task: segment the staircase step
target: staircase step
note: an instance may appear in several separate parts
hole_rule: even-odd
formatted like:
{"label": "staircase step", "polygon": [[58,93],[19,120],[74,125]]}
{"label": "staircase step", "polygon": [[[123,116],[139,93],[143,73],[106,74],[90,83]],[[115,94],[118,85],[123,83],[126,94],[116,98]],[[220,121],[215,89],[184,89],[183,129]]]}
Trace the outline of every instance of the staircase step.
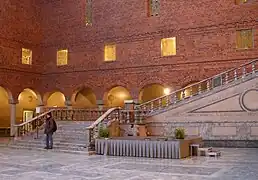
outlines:
{"label": "staircase step", "polygon": [[30,147],[18,146],[12,145],[7,147],[10,147],[8,148],[17,149],[21,149],[34,150],[43,151],[58,152],[68,153],[77,154],[81,154],[90,155],[90,151],[89,153],[88,151],[85,147],[85,150],[81,151],[83,150],[66,149],[61,149],[54,147],[53,149],[49,150],[44,149],[43,145],[42,147]]}
{"label": "staircase step", "polygon": [[[62,142],[58,141],[54,141],[54,144],[58,146],[58,145],[63,146],[72,146],[74,145],[82,147],[85,146],[86,142],[84,143],[79,143],[75,142],[77,143]],[[15,144],[20,145],[27,145],[34,144],[38,145],[38,144],[42,145],[40,144],[45,144],[45,141],[41,140],[42,141],[21,141],[15,142]]]}
{"label": "staircase step", "polygon": [[[48,151],[64,152],[71,153],[88,154],[87,144],[87,142],[88,144],[86,127],[90,126],[93,122],[75,121],[57,121],[58,130],[54,133],[53,137],[54,145],[54,149]],[[35,150],[47,151],[44,149],[45,145],[45,139],[44,130],[40,130],[38,133],[38,139],[36,134],[35,134],[18,139],[11,142],[8,145],[9,148]]]}
{"label": "staircase step", "polygon": [[[86,145],[78,146],[76,144],[68,145],[62,145],[58,144],[60,145],[54,143],[54,147],[58,149],[65,149],[69,150],[67,149],[79,150],[83,150],[87,149]],[[36,147],[36,148],[45,147],[45,143],[33,144],[23,143],[25,144],[9,144],[9,146],[23,147],[27,147],[31,148]]]}

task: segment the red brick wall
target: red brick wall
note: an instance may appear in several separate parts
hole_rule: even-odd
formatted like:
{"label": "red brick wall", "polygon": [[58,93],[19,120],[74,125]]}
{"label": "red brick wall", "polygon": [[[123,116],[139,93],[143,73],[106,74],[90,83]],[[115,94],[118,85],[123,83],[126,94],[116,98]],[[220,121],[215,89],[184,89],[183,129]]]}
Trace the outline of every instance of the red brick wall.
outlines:
{"label": "red brick wall", "polygon": [[[39,64],[40,60],[38,56],[36,44],[40,44],[42,37],[41,35],[39,7],[36,5],[34,0],[1,0],[0,3],[0,70],[0,85],[12,92],[13,96],[17,97],[20,92],[25,88],[31,88],[36,90],[40,90],[36,87],[40,87],[41,83],[40,74],[40,69],[41,65]],[[33,61],[31,66],[21,64],[21,48],[28,48],[33,50]]]}
{"label": "red brick wall", "polygon": [[[247,61],[258,57],[258,48],[256,44],[254,49],[241,51],[236,49],[235,38],[235,30],[243,28],[255,28],[255,41],[258,42],[258,25],[257,21],[258,13],[258,2],[238,6],[234,4],[234,0],[220,0],[216,1],[210,0],[202,0],[197,2],[162,0],[159,17],[147,17],[147,1],[131,0],[103,0],[93,1],[93,27],[84,25],[84,1],[74,0],[63,0],[42,5],[42,15],[50,17],[43,19],[42,26],[45,33],[43,41],[46,62],[46,74],[44,78],[44,84],[48,84],[43,91],[48,91],[54,88],[62,90],[68,95],[78,87],[84,85],[93,89],[97,95],[97,99],[101,99],[105,91],[116,85],[121,85],[127,88],[136,99],[141,88],[145,85],[151,83],[159,83],[176,88],[180,87],[192,81],[197,81]],[[177,56],[160,57],[160,38],[177,36]],[[103,62],[103,49],[105,43],[117,43],[117,62]],[[69,65],[65,67],[55,67],[56,53],[57,48],[69,48]],[[55,78],[55,84],[48,80]],[[52,7],[55,11],[49,11]]]}
{"label": "red brick wall", "polygon": [[[33,32],[27,36],[34,45],[33,58],[34,65],[29,67],[15,65],[19,69],[23,69],[32,73],[43,71],[42,80],[37,82],[34,87],[43,93],[55,90],[61,90],[67,96],[71,96],[72,92],[83,85],[92,88],[96,94],[98,99],[102,99],[104,92],[117,85],[125,86],[131,93],[133,97],[137,98],[140,90],[145,84],[160,83],[167,86],[178,88],[190,82],[200,80],[244,62],[258,57],[258,24],[257,20],[258,14],[258,1],[239,6],[234,4],[234,0],[201,0],[197,2],[190,2],[186,0],[179,1],[161,0],[160,16],[154,17],[147,17],[147,1],[131,0],[103,0],[93,1],[93,26],[85,26],[84,22],[85,6],[85,0],[60,0],[56,1],[44,0],[38,0],[37,3],[27,7],[36,9],[35,14],[36,20],[33,15],[32,26],[28,25],[28,29],[23,28],[18,32]],[[236,50],[235,39],[235,31],[242,28],[255,28],[255,48],[248,50]],[[177,36],[177,56],[160,57],[160,38]],[[103,51],[105,43],[117,43],[117,62],[103,62]],[[69,48],[69,66],[56,67],[56,51],[60,48]],[[16,65],[19,60],[17,48],[7,55]],[[27,41],[18,36],[14,38],[26,43]],[[16,58],[11,58],[10,54],[15,55]],[[23,43],[17,43],[19,47]],[[40,40],[40,45],[36,46]]]}

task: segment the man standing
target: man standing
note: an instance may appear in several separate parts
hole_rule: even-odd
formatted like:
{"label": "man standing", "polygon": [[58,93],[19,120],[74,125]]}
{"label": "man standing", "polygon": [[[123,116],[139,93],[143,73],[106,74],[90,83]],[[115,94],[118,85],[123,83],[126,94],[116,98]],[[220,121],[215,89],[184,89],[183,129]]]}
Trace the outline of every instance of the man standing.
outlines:
{"label": "man standing", "polygon": [[52,119],[52,115],[53,114],[49,113],[48,112],[45,124],[45,127],[44,134],[46,134],[46,145],[45,149],[52,149],[53,147],[53,134],[56,130],[57,129],[56,124],[53,118]]}

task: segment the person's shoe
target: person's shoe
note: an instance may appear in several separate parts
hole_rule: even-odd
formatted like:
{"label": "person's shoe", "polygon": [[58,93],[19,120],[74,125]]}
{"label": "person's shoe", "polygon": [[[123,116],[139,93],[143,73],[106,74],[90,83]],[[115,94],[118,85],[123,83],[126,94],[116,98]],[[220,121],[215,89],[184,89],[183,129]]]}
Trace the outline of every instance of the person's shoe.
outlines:
{"label": "person's shoe", "polygon": [[53,149],[53,147],[49,147],[48,149]]}
{"label": "person's shoe", "polygon": [[49,147],[45,147],[44,149],[49,149]]}

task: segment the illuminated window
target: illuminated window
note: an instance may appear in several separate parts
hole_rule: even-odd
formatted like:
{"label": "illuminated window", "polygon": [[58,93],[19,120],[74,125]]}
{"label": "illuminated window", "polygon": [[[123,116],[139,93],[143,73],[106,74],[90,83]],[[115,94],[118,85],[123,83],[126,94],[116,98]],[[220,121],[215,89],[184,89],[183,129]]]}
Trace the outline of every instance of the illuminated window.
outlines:
{"label": "illuminated window", "polygon": [[31,65],[32,63],[32,50],[28,49],[22,48],[22,64],[24,64]]}
{"label": "illuminated window", "polygon": [[176,38],[174,37],[170,38],[165,38],[161,40],[161,50],[162,56],[167,56],[176,55]]}
{"label": "illuminated window", "polygon": [[248,0],[236,0],[236,4],[238,5],[239,4],[243,4],[248,2]]}
{"label": "illuminated window", "polygon": [[246,30],[238,30],[236,33],[236,47],[239,49],[246,49],[253,48],[254,43],[253,40],[253,31],[250,29]]}
{"label": "illuminated window", "polygon": [[67,65],[68,63],[68,50],[66,49],[62,49],[64,50],[58,50],[57,53],[57,66]]}
{"label": "illuminated window", "polygon": [[160,8],[160,0],[148,0],[148,15],[151,16],[157,16],[159,14]]}
{"label": "illuminated window", "polygon": [[105,61],[115,61],[116,59],[116,45],[105,45],[104,55]]}
{"label": "illuminated window", "polygon": [[85,0],[86,2],[86,9],[85,14],[86,12],[85,17],[86,25],[92,25],[92,0]]}

